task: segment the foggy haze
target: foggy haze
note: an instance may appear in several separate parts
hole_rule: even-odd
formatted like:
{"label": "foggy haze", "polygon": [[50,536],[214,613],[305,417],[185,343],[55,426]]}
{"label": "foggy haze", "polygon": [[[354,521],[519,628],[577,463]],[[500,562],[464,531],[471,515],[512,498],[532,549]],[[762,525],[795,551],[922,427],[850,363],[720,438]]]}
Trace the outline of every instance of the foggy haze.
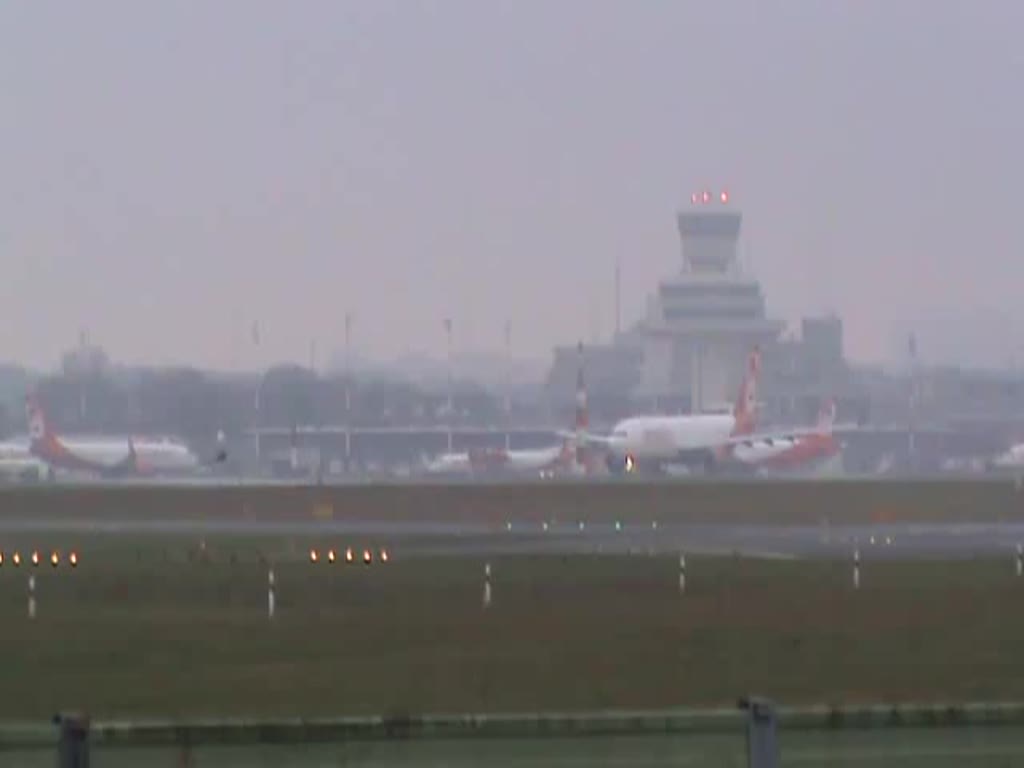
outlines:
{"label": "foggy haze", "polygon": [[856,360],[897,360],[915,329],[922,358],[997,365],[1024,358],[1022,238],[1016,216],[1021,197],[1023,112],[1017,97],[1024,6],[1016,2],[569,2],[411,2],[49,2],[24,1],[0,5],[0,253],[0,319],[6,330],[0,357],[51,367],[83,328],[117,360],[240,368],[308,358],[312,338],[323,362],[344,346],[344,313],[354,313],[353,346],[365,358],[446,354],[443,317],[452,316],[457,350],[502,350],[505,321],[511,322],[514,356],[547,361],[552,344],[609,336],[614,324],[613,263],[621,259],[623,325],[639,320],[648,294],[682,263],[674,215],[696,187],[727,188],[744,215],[743,258],[763,284],[770,314],[795,324],[803,314],[836,310],[845,320],[847,354]]}

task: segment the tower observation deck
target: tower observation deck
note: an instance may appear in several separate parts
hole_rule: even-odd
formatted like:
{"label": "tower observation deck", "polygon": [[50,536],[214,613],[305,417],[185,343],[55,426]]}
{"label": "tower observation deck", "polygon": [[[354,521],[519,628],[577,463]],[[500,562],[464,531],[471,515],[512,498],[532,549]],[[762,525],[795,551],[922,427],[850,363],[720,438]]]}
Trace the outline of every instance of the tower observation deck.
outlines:
{"label": "tower observation deck", "polygon": [[679,213],[677,219],[683,261],[678,274],[661,281],[655,293],[649,297],[646,317],[639,330],[644,345],[643,395],[656,397],[683,398],[693,411],[725,406],[735,397],[748,351],[756,344],[767,344],[778,339],[783,324],[767,316],[764,296],[757,280],[743,274],[737,253],[743,215],[731,206],[728,194],[703,192],[692,195],[690,208]]}

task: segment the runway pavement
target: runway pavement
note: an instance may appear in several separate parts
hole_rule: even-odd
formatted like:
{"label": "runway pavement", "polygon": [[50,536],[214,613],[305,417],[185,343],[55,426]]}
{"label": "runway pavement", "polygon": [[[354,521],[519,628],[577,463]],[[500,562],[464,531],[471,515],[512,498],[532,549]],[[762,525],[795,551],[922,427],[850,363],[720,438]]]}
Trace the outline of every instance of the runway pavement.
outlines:
{"label": "runway pavement", "polygon": [[406,555],[568,554],[580,553],[633,554],[710,554],[785,559],[816,558],[852,558],[856,549],[862,559],[955,558],[981,556],[1011,555],[1019,544],[1024,544],[1024,523],[914,524],[909,523],[831,526],[660,523],[656,520],[625,519],[614,523],[551,520],[539,522],[510,521],[502,525],[464,522],[345,520],[186,520],[146,518],[113,520],[86,519],[79,517],[35,519],[9,516],[0,519],[0,534],[58,532],[83,534],[176,536],[315,537],[326,536],[372,539],[401,549]]}

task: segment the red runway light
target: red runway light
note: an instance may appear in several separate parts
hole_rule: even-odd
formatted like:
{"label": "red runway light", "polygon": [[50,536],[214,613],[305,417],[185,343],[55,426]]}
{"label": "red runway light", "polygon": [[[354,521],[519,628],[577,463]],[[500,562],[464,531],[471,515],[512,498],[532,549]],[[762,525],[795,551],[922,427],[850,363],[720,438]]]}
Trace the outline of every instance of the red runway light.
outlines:
{"label": "red runway light", "polygon": [[363,560],[364,564],[369,565],[372,561],[372,554],[370,550],[366,549],[363,553]]}

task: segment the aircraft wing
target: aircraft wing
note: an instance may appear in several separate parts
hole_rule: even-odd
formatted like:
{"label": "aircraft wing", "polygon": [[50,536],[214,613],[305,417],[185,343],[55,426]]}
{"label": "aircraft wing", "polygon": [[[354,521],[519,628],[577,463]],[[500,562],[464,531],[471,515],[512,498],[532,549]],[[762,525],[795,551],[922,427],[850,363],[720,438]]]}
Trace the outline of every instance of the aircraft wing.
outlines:
{"label": "aircraft wing", "polygon": [[611,446],[611,437],[606,435],[599,435],[587,432],[580,432],[564,430],[559,430],[556,435],[561,439],[568,440],[574,440],[584,445]]}
{"label": "aircraft wing", "polygon": [[[735,435],[722,442],[722,446],[733,446],[747,443],[766,442],[770,440],[783,440],[822,434],[821,428],[814,426],[806,426],[791,428],[781,428],[743,435]],[[855,424],[834,425],[831,429],[831,434],[855,432],[859,429]]]}

